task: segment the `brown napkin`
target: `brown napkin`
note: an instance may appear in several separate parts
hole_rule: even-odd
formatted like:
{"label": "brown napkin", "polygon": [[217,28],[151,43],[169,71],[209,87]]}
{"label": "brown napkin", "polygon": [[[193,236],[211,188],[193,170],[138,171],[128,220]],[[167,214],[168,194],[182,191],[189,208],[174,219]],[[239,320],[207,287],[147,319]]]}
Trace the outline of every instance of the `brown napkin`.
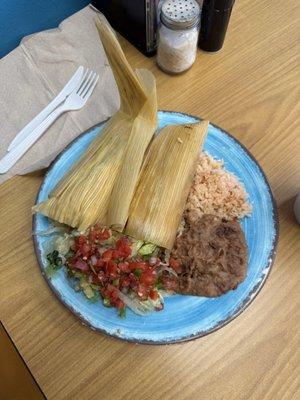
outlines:
{"label": "brown napkin", "polygon": [[28,173],[48,166],[58,153],[71,141],[81,133],[112,115],[119,108],[119,97],[117,89],[94,23],[97,11],[88,6],[62,22],[59,28],[38,33],[24,38],[20,46],[0,61],[0,158],[3,157],[9,144],[21,129],[29,122],[57,95],[80,65],[93,69],[100,77],[97,85],[91,97],[83,109],[65,113],[52,125],[36,143],[18,162],[8,173],[0,175],[0,184],[15,175]]}

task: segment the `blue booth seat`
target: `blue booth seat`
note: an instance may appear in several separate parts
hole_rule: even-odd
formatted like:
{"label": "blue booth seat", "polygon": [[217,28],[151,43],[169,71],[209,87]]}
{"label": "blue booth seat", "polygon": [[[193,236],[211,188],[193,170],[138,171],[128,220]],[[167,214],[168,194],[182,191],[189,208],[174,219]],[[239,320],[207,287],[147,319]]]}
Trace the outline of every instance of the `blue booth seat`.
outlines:
{"label": "blue booth seat", "polygon": [[61,21],[89,4],[89,0],[0,0],[0,57],[4,56],[18,45],[23,37],[30,34],[47,29],[57,27]]}

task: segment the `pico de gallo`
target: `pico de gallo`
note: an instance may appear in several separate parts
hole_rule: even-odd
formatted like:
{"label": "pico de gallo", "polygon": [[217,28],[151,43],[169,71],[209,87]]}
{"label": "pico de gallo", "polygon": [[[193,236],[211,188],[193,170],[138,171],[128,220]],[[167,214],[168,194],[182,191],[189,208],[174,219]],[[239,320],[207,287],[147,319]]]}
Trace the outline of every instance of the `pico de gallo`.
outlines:
{"label": "pico de gallo", "polygon": [[154,310],[159,311],[163,309],[164,305],[163,295],[170,293],[176,288],[177,282],[176,270],[180,269],[180,264],[177,260],[170,258],[167,252],[154,244],[139,241],[114,231],[95,226],[83,233],[73,231],[58,237],[54,242],[54,250],[47,255],[48,262],[47,273],[51,277],[56,270],[64,266],[75,290],[82,291],[89,300],[96,301],[101,298],[105,307],[114,307],[118,310],[121,317],[125,316],[127,306],[136,313],[142,315]]}

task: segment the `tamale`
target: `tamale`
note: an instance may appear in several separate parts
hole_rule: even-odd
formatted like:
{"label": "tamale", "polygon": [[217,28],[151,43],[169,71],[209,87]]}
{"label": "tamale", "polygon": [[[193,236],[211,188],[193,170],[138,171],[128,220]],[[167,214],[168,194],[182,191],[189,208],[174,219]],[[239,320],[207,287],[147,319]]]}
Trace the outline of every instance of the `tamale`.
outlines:
{"label": "tamale", "polygon": [[153,135],[157,125],[157,110],[156,93],[155,78],[146,70],[138,70],[137,74],[145,89],[148,95],[147,101],[134,121],[131,134],[129,138],[124,156],[122,160],[122,164],[114,185],[110,199],[106,221],[108,226],[110,226],[116,230],[123,231],[125,225],[128,217],[129,209],[137,183],[145,152]]}
{"label": "tamale", "polygon": [[139,179],[138,185],[132,201],[125,231],[130,236],[147,241],[168,249],[172,249],[185,205],[186,199],[192,183],[198,156],[207,133],[208,122],[204,121],[199,123],[173,126],[166,126],[153,141],[150,146]]}
{"label": "tamale", "polygon": [[[96,23],[107,57],[112,68],[119,92],[121,103],[119,111],[111,118],[104,128],[102,133],[93,141],[85,153],[53,190],[49,199],[34,207],[32,211],[42,213],[52,219],[79,229],[84,230],[90,226],[98,223],[104,226],[109,224],[107,220],[107,214],[110,204],[110,198],[119,173],[121,172],[122,162],[126,155],[128,147],[132,140],[132,136],[137,136],[136,127],[139,122],[142,126],[147,117],[151,119],[150,125],[153,126],[153,134],[155,129],[153,116],[151,112],[145,114],[145,104],[150,103],[156,114],[156,99],[155,82],[150,72],[146,71],[138,72],[138,77],[133,71],[126,58],[114,33],[107,23],[99,19]],[[144,143],[141,150],[145,151],[152,137],[148,126],[145,122],[148,134],[143,137]],[[139,162],[136,166],[138,173],[141,167]],[[133,163],[136,155],[132,153]],[[118,204],[122,208],[122,201]]]}

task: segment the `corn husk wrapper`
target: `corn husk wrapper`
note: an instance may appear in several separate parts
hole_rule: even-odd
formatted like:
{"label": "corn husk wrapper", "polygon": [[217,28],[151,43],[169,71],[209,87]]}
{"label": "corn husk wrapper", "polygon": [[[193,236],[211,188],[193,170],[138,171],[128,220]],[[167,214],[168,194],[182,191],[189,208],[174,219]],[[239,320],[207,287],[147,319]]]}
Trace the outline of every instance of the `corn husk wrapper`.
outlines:
{"label": "corn husk wrapper", "polygon": [[196,124],[169,126],[164,128],[151,144],[140,176],[138,185],[131,206],[125,233],[139,239],[147,241],[171,250],[175,240],[178,227],[180,223],[189,191],[192,183],[198,156],[207,133],[208,122],[204,121]]}
{"label": "corn husk wrapper", "polygon": [[[76,228],[81,231],[97,223],[103,226],[117,225],[122,229],[127,219],[131,198],[136,186],[144,154],[156,128],[156,111],[157,110],[155,80],[153,76],[148,70],[138,70],[136,75],[129,64],[113,31],[103,20],[97,19],[96,25],[113,72],[119,91],[121,103],[120,109],[108,122],[100,135],[94,140],[85,153],[60,182],[51,194],[49,199],[34,207],[32,211],[42,213],[52,219]],[[139,141],[135,140],[138,135]],[[117,212],[116,207],[120,208]]]}
{"label": "corn husk wrapper", "polygon": [[138,70],[136,72],[147,94],[147,100],[137,116],[133,122],[132,131],[128,141],[125,153],[123,158],[121,167],[117,177],[111,194],[106,221],[106,224],[116,230],[122,232],[128,219],[129,209],[138,180],[146,149],[156,129],[157,123],[157,110],[155,77],[146,70]]}

